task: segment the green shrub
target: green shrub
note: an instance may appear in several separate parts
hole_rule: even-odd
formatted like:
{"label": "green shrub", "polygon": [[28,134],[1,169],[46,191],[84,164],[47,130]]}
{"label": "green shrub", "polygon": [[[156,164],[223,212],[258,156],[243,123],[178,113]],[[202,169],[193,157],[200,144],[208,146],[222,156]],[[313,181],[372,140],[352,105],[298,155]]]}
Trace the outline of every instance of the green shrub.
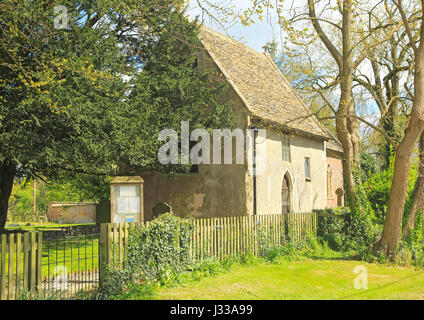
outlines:
{"label": "green shrub", "polygon": [[118,269],[110,269],[108,268],[105,274],[97,293],[97,299],[101,300],[106,299],[113,299],[117,296],[121,294],[127,286],[127,285],[132,283],[137,276],[131,272],[128,268]]}
{"label": "green shrub", "polygon": [[317,233],[317,238],[322,244],[325,243],[333,250],[338,251],[342,250],[344,241],[344,235],[343,233],[344,225],[347,219],[347,215],[351,213],[349,208],[336,208],[338,209],[314,210],[318,214]]}
{"label": "green shrub", "polygon": [[[375,214],[376,219],[376,223],[382,225],[386,216],[387,209],[393,178],[394,164],[393,155],[390,160],[390,167],[382,171],[373,174],[364,182],[363,186],[370,204]],[[407,218],[412,199],[411,195],[414,188],[418,170],[418,166],[417,163],[413,162],[410,169],[408,189],[408,195],[405,206],[405,218]]]}
{"label": "green shrub", "polygon": [[128,254],[126,263],[126,267],[132,270],[137,270],[150,280],[157,280],[164,277],[164,273],[169,273],[169,269],[178,272],[186,270],[192,263],[190,256],[190,241],[194,226],[192,218],[182,219],[170,214],[160,216],[146,227],[139,226],[130,228],[128,244]]}
{"label": "green shrub", "polygon": [[132,225],[129,230],[128,245],[128,253],[122,268],[116,269],[108,269],[98,291],[98,299],[112,299],[120,295],[133,285],[154,282],[162,286],[170,286],[181,282],[181,273],[192,267],[193,262],[190,258],[190,241],[194,226],[192,219],[188,218],[182,219],[170,214],[165,214],[152,221],[148,226],[142,225]]}

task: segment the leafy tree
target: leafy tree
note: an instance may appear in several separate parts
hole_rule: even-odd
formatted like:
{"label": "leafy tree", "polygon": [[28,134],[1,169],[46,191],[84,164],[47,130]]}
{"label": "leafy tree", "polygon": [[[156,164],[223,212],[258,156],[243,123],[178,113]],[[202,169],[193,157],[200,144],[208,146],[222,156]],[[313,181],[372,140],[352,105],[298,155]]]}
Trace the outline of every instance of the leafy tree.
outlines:
{"label": "leafy tree", "polygon": [[233,121],[232,102],[223,102],[218,99],[227,85],[218,75],[206,70],[200,72],[197,68],[197,52],[201,47],[201,43],[198,37],[199,25],[195,22],[190,22],[177,13],[166,27],[166,32],[162,34],[160,41],[152,50],[152,54],[142,73],[138,74],[131,82],[131,93],[125,107],[136,112],[131,115],[134,120],[130,122],[118,121],[123,126],[123,131],[134,133],[133,139],[141,143],[132,144],[132,139],[122,139],[120,148],[122,152],[121,158],[128,167],[142,167],[146,169],[152,169],[167,173],[182,173],[190,171],[190,166],[178,165],[162,166],[157,160],[158,149],[164,143],[150,137],[158,137],[160,131],[164,129],[172,129],[179,133],[181,129],[181,121],[190,121],[190,129],[203,128],[208,129],[222,127],[228,128],[232,126]]}
{"label": "leafy tree", "polygon": [[[4,229],[8,207],[8,202],[15,177],[37,178],[63,181],[69,177],[85,179],[97,176],[106,182],[108,176],[117,174],[121,164],[155,167],[157,156],[155,149],[156,134],[160,128],[168,127],[169,121],[153,123],[158,119],[172,119],[173,124],[182,118],[193,121],[193,127],[209,125],[219,118],[220,113],[209,113],[202,107],[208,99],[212,105],[219,90],[202,88],[211,82],[207,76],[188,72],[185,55],[191,52],[196,33],[195,23],[188,23],[182,16],[183,1],[169,0],[158,1],[149,0],[99,1],[82,0],[54,1],[43,0],[29,1],[5,0],[0,3],[1,20],[0,69],[0,232]],[[64,5],[67,9],[68,26],[63,29],[56,28],[54,22],[57,14],[53,11],[56,5]],[[154,60],[162,63],[162,70],[167,70],[167,62],[172,65],[167,77],[152,72],[151,77],[139,75],[144,67],[151,65],[159,72]],[[172,116],[183,99],[187,100],[177,117]],[[172,83],[174,96],[168,96],[165,88]],[[177,39],[183,49],[175,51]],[[158,39],[175,39],[163,42],[158,44]],[[168,100],[173,102],[168,105],[162,104]],[[185,39],[186,30],[190,36]]]}

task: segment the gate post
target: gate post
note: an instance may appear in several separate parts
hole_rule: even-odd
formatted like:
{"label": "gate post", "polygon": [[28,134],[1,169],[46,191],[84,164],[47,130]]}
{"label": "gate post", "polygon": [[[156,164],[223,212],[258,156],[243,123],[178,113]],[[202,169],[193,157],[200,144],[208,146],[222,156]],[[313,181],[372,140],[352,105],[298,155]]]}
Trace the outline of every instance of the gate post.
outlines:
{"label": "gate post", "polygon": [[109,247],[108,238],[108,224],[103,223],[100,225],[99,246],[99,275],[100,285],[101,285],[105,275],[107,269],[108,257],[108,245]]}

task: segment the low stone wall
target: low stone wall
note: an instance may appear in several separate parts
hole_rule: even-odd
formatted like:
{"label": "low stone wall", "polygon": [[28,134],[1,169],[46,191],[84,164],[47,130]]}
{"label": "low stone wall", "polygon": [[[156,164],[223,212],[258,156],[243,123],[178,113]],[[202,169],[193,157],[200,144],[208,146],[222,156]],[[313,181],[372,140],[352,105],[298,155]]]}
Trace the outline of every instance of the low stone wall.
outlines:
{"label": "low stone wall", "polygon": [[61,224],[71,224],[92,223],[96,223],[96,203],[49,203],[47,215],[51,222],[55,222]]}

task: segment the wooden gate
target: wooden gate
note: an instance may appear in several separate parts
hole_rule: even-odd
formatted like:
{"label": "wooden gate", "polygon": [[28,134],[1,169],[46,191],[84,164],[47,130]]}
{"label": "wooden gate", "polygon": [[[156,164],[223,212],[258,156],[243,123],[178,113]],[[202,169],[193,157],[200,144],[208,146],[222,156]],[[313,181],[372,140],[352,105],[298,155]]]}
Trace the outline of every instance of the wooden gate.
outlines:
{"label": "wooden gate", "polygon": [[42,236],[42,233],[29,232],[24,234],[20,233],[1,234],[0,239],[0,300],[12,300],[16,299],[22,290],[28,291],[35,290],[40,287],[41,281]]}

